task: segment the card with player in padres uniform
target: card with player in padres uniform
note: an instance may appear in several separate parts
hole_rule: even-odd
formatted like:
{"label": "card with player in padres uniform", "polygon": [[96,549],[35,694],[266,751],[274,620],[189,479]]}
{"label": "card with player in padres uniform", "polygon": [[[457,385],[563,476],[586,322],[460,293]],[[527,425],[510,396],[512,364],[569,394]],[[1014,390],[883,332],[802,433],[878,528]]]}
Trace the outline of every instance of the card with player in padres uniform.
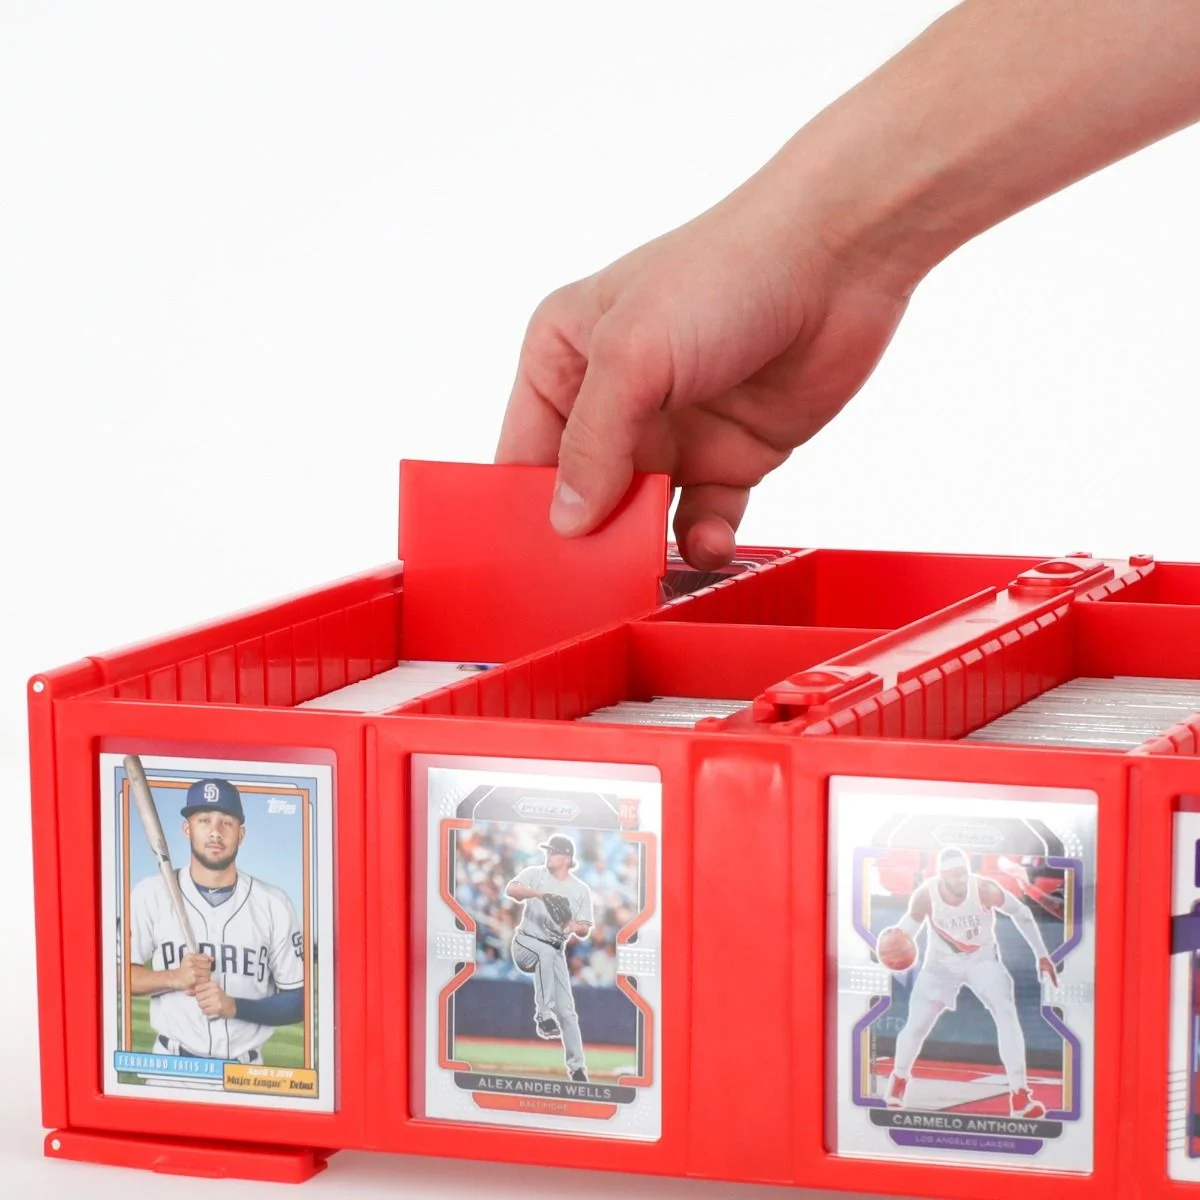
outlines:
{"label": "card with player in padres uniform", "polygon": [[1171,919],[1170,994],[1167,1137],[1169,1178],[1180,1180],[1200,1181],[1200,796],[1185,796],[1178,799],[1173,821],[1173,873]]}
{"label": "card with player in padres uniform", "polygon": [[103,1076],[105,1095],[320,1112],[336,1110],[333,953],[332,770],[325,765],[100,754],[104,1003]]}
{"label": "card with player in padres uniform", "polygon": [[830,1115],[830,1149],[852,1156],[1080,1173],[1093,1170],[1096,795],[1082,790],[842,777],[831,780],[830,890],[831,1028],[836,1030],[836,1102]]}
{"label": "card with player in padres uniform", "polygon": [[429,1118],[577,1133],[598,1137],[656,1140],[661,1136],[662,942],[661,903],[661,787],[656,769],[614,765],[413,756],[414,952],[418,963],[414,1039],[419,1066],[414,1066],[414,1110]]}

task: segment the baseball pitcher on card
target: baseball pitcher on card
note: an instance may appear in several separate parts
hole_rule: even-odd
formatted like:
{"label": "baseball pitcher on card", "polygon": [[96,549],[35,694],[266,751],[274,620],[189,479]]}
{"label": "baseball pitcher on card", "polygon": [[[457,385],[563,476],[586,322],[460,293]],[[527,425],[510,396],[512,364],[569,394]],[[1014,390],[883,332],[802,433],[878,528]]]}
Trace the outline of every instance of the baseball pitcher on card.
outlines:
{"label": "baseball pitcher on card", "polygon": [[512,940],[511,954],[518,969],[533,975],[535,1003],[534,1018],[538,1036],[546,1040],[562,1039],[568,1073],[573,1081],[588,1081],[582,1039],[564,950],[572,938],[587,939],[593,923],[592,891],[571,871],[575,863],[575,844],[566,835],[554,835],[538,847],[546,852],[545,864],[526,867],[508,884],[507,896],[523,903],[523,915]]}
{"label": "baseball pitcher on card", "polygon": [[414,755],[412,764],[414,876],[413,936],[423,968],[412,977],[419,1010],[413,1112],[422,1118],[650,1141],[661,1138],[662,785],[656,769],[616,764],[583,764],[453,755]]}

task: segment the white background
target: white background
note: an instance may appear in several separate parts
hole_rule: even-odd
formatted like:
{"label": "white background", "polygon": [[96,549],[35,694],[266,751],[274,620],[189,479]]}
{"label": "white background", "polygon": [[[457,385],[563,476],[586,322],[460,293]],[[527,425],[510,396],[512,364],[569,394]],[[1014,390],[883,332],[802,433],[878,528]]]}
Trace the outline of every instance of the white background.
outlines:
{"label": "white background", "polygon": [[[809,117],[905,43],[949,4],[933,2],[515,4],[0,2],[0,673],[0,785],[8,802],[0,1028],[0,1177],[7,1186],[128,1196],[211,1196],[210,1184],[41,1162],[36,1095],[24,684],[29,674],[356,571],[395,556],[396,464],[401,457],[489,460],[528,314],[542,295],[695,214],[734,187]],[[982,237],[940,268],[921,289],[882,367],[840,419],[759,490],[744,527],[747,542],[1039,554],[1075,551],[1199,559],[1195,485],[1198,135],[1194,129],[1100,174]],[[603,1197],[619,1186],[645,1196],[754,1197],[758,1189],[346,1155],[310,1194],[373,1194]]]}

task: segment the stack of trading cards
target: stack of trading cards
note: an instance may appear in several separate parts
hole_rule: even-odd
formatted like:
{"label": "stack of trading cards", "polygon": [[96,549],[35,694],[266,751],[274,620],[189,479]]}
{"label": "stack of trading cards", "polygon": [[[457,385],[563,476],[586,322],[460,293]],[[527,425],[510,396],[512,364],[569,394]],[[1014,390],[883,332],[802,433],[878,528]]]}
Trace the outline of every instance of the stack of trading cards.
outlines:
{"label": "stack of trading cards", "polygon": [[1128,677],[1122,676],[1110,678],[1078,678],[1044,693],[966,736],[965,740],[1115,750],[1134,749],[1200,710],[1200,680]]}
{"label": "stack of trading cards", "polygon": [[766,563],[774,561],[784,555],[785,551],[776,549],[740,550],[737,557],[727,566],[709,571],[697,570],[690,566],[676,550],[672,549],[668,553],[666,574],[661,583],[661,598],[664,603],[717,584]]}
{"label": "stack of trading cards", "polygon": [[648,701],[625,700],[593,711],[577,719],[584,722],[692,728],[701,720],[712,717],[727,717],[748,707],[747,701],[668,696],[657,696]]}
{"label": "stack of trading cards", "polygon": [[396,667],[340,689],[304,702],[298,706],[358,712],[381,712],[462,680],[466,675],[492,669],[496,664],[411,660],[399,663]]}

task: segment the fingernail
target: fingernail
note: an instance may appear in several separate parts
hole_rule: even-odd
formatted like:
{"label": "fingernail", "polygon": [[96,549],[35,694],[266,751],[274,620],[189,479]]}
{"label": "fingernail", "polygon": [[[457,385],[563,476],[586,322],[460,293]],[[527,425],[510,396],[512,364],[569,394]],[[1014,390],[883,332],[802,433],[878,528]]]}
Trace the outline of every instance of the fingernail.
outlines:
{"label": "fingernail", "polygon": [[567,484],[560,481],[556,488],[550,511],[551,524],[559,534],[566,535],[573,533],[582,525],[585,515],[585,504],[582,496]]}

